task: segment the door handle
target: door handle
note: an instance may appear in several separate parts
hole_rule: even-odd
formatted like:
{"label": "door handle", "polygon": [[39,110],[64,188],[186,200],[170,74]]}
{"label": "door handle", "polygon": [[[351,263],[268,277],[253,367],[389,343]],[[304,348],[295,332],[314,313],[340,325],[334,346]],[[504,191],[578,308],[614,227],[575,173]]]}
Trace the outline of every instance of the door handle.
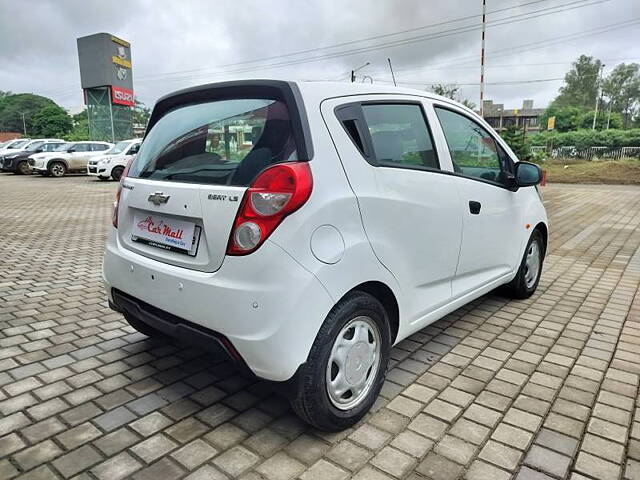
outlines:
{"label": "door handle", "polygon": [[469,201],[469,209],[471,214],[477,215],[480,213],[481,207],[481,203],[477,201]]}

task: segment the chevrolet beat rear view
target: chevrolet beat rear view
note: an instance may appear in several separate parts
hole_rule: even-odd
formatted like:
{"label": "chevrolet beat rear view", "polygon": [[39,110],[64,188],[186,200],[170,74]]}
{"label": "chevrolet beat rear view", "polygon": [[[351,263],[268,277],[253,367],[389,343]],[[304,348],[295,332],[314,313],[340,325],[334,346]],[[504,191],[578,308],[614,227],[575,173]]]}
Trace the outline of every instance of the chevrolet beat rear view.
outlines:
{"label": "chevrolet beat rear view", "polygon": [[355,424],[372,406],[384,382],[392,346],[461,306],[497,288],[514,298],[528,298],[537,289],[547,245],[547,218],[537,187],[542,175],[537,165],[519,161],[502,139],[474,112],[451,100],[425,92],[375,85],[250,80],[201,86],[173,93],[156,103],[139,154],[121,175],[102,271],[111,307],[124,315],[129,324],[146,335],[176,337],[211,351],[221,351],[258,377],[287,384],[291,404],[300,417],[322,430],[340,430]]}

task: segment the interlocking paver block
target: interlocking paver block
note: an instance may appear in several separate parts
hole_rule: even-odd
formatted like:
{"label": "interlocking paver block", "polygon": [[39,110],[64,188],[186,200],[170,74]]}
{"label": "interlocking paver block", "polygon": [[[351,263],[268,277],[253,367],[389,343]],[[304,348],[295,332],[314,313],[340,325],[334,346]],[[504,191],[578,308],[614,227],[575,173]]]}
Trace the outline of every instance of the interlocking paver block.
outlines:
{"label": "interlocking paver block", "polygon": [[248,469],[255,465],[260,459],[258,456],[241,446],[236,446],[216,457],[212,462],[223,471],[234,477],[238,476]]}
{"label": "interlocking paver block", "polygon": [[339,443],[335,446],[327,453],[327,457],[336,463],[352,471],[361,468],[373,455],[371,452],[349,441],[346,440]]}
{"label": "interlocking paver block", "polygon": [[349,473],[326,461],[321,459],[310,468],[303,473],[300,477],[301,480],[344,480],[349,477]]}
{"label": "interlocking paver block", "polygon": [[136,415],[124,407],[119,407],[96,418],[93,421],[101,428],[108,432],[113,430],[137,419]]}
{"label": "interlocking paver block", "polygon": [[177,444],[161,433],[160,433],[132,447],[130,450],[147,463],[150,463],[177,447]]}
{"label": "interlocking paver block", "polygon": [[620,475],[621,467],[618,465],[607,461],[585,452],[580,452],[576,460],[575,469],[579,472],[604,480],[610,480],[618,479]]}
{"label": "interlocking paver block", "polygon": [[571,462],[571,458],[541,447],[537,445],[533,445],[525,457],[524,463],[529,466],[543,471],[559,477],[564,477],[568,471]]}
{"label": "interlocking paver block", "polygon": [[66,478],[72,477],[99,462],[103,460],[102,455],[96,450],[89,445],[85,445],[72,451],[69,453],[57,459],[53,462],[54,467]]}
{"label": "interlocking paver block", "polygon": [[202,440],[197,439],[193,441],[175,452],[171,454],[176,460],[188,470],[193,470],[198,466],[205,462],[217,454],[218,452],[215,448]]}
{"label": "interlocking paver block", "polygon": [[91,471],[99,480],[119,480],[123,478],[129,478],[133,472],[141,468],[143,464],[139,462],[129,454],[125,453],[122,453],[92,468]]}
{"label": "interlocking paver block", "polygon": [[425,458],[416,468],[417,472],[433,480],[452,480],[458,478],[463,469],[463,467],[446,458],[431,452]]}

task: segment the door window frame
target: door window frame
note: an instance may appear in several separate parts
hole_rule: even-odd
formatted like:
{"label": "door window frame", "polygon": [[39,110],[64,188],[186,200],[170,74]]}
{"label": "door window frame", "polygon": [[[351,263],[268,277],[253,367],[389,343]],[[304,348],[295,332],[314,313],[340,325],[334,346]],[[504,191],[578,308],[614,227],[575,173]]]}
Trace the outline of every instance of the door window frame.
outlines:
{"label": "door window frame", "polygon": [[[449,173],[445,170],[443,170],[438,149],[437,150],[436,141],[424,104],[421,100],[397,99],[388,99],[364,100],[354,101],[339,105],[334,108],[334,114],[354,146],[361,154],[366,161],[371,165],[378,168],[393,168],[440,173]],[[419,108],[430,139],[436,162],[438,168],[427,167],[416,165],[402,164],[392,165],[388,163],[381,164],[376,157],[370,132],[366,121],[364,115],[362,107],[368,105],[411,105]],[[364,146],[361,150],[346,127],[344,122],[352,120],[355,122],[356,129]]]}
{"label": "door window frame", "polygon": [[[491,127],[488,128],[476,119],[463,110],[452,104],[448,104],[437,100],[432,100],[430,103],[434,118],[437,122],[437,127],[444,143],[445,152],[449,159],[453,170],[454,164],[444,130],[436,111],[437,108],[443,109],[459,115],[474,123],[484,130],[494,141],[499,150],[497,154],[499,158],[501,152],[507,161],[510,168],[509,174],[513,175],[515,168],[515,162],[506,145],[503,139],[497,135],[492,131]],[[512,189],[505,184],[482,178],[468,175],[452,170],[445,173],[463,178],[484,183],[508,190]],[[500,157],[500,167],[502,171],[502,160]]]}

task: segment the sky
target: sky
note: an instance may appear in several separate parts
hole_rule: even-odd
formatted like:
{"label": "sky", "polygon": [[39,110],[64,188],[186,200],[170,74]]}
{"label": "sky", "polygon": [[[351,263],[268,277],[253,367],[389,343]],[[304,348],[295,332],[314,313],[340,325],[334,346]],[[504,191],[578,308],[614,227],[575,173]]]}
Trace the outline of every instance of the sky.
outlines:
{"label": "sky", "polygon": [[[76,43],[77,37],[105,31],[131,42],[135,96],[151,107],[161,95],[192,85],[245,78],[349,81],[350,70],[369,64],[356,72],[356,80],[388,85],[392,80],[387,61],[390,57],[398,85],[424,90],[436,83],[457,84],[461,89],[461,97],[479,103],[482,0],[236,0],[232,1],[192,0],[0,0],[0,90],[18,93],[28,92],[48,96],[74,114],[83,108]],[[536,107],[544,107],[554,98],[572,61],[583,53],[600,59],[606,64],[605,75],[618,63],[640,61],[640,0],[487,0],[485,97],[508,108],[519,108],[526,97],[534,100]]]}

